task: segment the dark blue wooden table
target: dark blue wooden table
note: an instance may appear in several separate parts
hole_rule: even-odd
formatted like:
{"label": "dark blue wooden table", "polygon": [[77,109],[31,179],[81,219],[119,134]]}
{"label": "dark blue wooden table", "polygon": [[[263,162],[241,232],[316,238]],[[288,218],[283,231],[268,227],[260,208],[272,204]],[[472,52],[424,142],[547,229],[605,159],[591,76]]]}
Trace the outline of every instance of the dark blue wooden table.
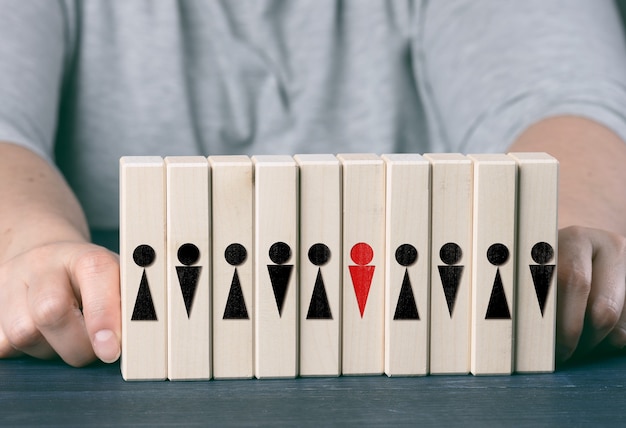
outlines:
{"label": "dark blue wooden table", "polygon": [[435,376],[415,378],[359,377],[188,382],[125,382],[121,377],[118,364],[109,365],[99,364],[80,369],[71,368],[58,361],[43,362],[27,358],[0,361],[0,426],[207,426],[247,426],[270,425],[325,426],[333,425],[498,426],[626,426],[626,354],[597,358],[561,367],[553,374],[507,376],[503,377]]}

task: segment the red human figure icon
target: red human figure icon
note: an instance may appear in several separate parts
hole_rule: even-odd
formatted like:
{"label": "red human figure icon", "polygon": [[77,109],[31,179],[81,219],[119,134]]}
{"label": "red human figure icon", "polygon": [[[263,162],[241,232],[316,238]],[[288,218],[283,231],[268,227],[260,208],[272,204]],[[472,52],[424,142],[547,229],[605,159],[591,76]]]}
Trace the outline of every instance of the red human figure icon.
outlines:
{"label": "red human figure icon", "polygon": [[375,268],[375,266],[367,265],[373,260],[373,250],[371,246],[366,243],[361,242],[354,245],[351,250],[350,254],[352,261],[357,265],[350,265],[349,269],[356,297],[362,319],[365,309]]}

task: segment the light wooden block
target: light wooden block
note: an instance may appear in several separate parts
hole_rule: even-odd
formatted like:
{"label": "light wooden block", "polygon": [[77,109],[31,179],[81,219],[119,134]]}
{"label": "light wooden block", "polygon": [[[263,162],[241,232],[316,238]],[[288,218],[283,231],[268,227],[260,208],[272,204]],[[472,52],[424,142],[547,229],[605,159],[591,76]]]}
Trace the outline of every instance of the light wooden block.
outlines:
{"label": "light wooden block", "polygon": [[386,210],[385,341],[385,373],[389,376],[427,375],[428,371],[429,347],[429,332],[430,250],[430,163],[418,154],[390,154],[381,156],[385,162],[386,180]]}
{"label": "light wooden block", "polygon": [[384,165],[381,157],[371,154],[341,154],[337,156],[343,167],[343,304],[342,353],[342,373],[348,375],[382,374],[384,370],[384,312],[385,232],[385,186]]}
{"label": "light wooden block", "polygon": [[212,250],[213,262],[212,267],[213,313],[213,378],[249,378],[253,376],[253,252],[253,172],[251,159],[246,156],[210,156],[208,160],[211,168],[212,202]]}
{"label": "light wooden block", "polygon": [[298,155],[294,157],[299,167],[300,229],[300,338],[300,358],[299,375],[304,376],[338,376],[340,372],[340,348],[342,273],[341,232],[341,166],[335,155]]}
{"label": "light wooden block", "polygon": [[423,156],[431,162],[431,263],[430,324],[430,374],[468,374],[470,369],[471,282],[472,252],[472,194],[473,188],[472,163],[465,155],[451,153],[449,154],[427,154]]}
{"label": "light wooden block", "polygon": [[120,262],[122,329],[122,344],[121,367],[122,375],[125,380],[162,380],[167,378],[167,340],[166,281],[165,206],[165,173],[163,159],[159,157],[122,157],[120,161]]}
{"label": "light wooden block", "polygon": [[209,219],[210,178],[207,158],[196,156],[188,157],[165,157],[167,189],[167,248],[168,296],[168,376],[170,380],[211,379],[210,318],[210,274]]}
{"label": "light wooden block", "polygon": [[511,153],[518,165],[518,178],[517,261],[517,290],[515,352],[515,372],[552,372],[555,368],[555,349],[557,288],[556,283],[558,230],[557,214],[558,196],[558,160],[545,153]]}
{"label": "light wooden block", "polygon": [[516,251],[515,242],[516,218],[516,182],[517,166],[512,158],[503,154],[469,155],[473,162],[474,173],[473,220],[472,319],[471,370],[474,375],[501,374],[511,374],[513,366],[513,326],[515,314],[514,288]]}
{"label": "light wooden block", "polygon": [[293,377],[297,376],[297,366],[298,286],[297,282],[298,260],[298,215],[297,210],[298,192],[298,171],[295,161],[290,156],[278,156],[265,155],[253,157],[255,179],[254,202],[255,264],[254,268],[255,286],[255,372],[256,378],[270,378]]}

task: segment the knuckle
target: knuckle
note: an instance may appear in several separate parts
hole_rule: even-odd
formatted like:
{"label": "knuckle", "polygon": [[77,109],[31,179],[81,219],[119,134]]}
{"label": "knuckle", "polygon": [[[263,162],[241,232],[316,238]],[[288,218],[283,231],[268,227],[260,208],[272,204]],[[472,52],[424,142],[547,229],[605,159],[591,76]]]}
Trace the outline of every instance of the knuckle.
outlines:
{"label": "knuckle", "polygon": [[621,310],[615,301],[603,298],[595,302],[590,311],[590,324],[595,330],[602,331],[607,331],[612,329],[619,321],[621,314]]}
{"label": "knuckle", "polygon": [[14,355],[16,351],[15,350],[1,329],[0,332],[0,358],[4,358],[13,356]]}
{"label": "knuckle", "polygon": [[99,249],[94,249],[79,255],[75,262],[75,267],[77,274],[84,278],[89,278],[96,277],[102,274],[117,268],[117,259],[113,254],[105,250]]}
{"label": "knuckle", "polygon": [[12,348],[19,349],[24,349],[36,345],[40,341],[42,336],[34,323],[29,319],[23,317],[14,319],[8,326],[5,331],[6,337]]}
{"label": "knuckle", "polygon": [[565,288],[568,295],[586,296],[590,293],[592,278],[589,271],[576,265],[564,265],[566,266],[561,266],[557,273],[559,280],[559,284],[560,288]]}
{"label": "knuckle", "polygon": [[619,235],[615,235],[614,240],[615,238],[615,245],[621,260],[624,260],[626,257],[626,236]]}
{"label": "knuckle", "polygon": [[586,239],[588,232],[588,228],[582,226],[576,225],[572,225],[574,226],[569,226],[563,229],[559,233],[559,239],[570,240],[574,242],[578,242]]}
{"label": "knuckle", "polygon": [[69,312],[75,305],[67,298],[57,294],[48,294],[38,298],[34,303],[31,309],[31,314],[36,325],[42,328],[52,328],[63,323]]}
{"label": "knuckle", "polygon": [[110,311],[109,306],[107,301],[103,299],[98,299],[94,300],[91,300],[88,305],[85,305],[83,309],[83,313],[86,318],[93,319],[104,317],[108,317]]}

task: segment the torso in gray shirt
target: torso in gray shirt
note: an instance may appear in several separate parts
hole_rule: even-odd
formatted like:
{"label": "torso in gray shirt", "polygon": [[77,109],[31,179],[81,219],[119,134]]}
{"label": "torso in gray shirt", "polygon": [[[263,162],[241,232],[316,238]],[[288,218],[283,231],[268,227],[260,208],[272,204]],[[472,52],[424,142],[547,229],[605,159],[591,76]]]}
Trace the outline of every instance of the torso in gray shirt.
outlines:
{"label": "torso in gray shirt", "polygon": [[571,113],[591,116],[625,135],[622,111],[626,111],[626,71],[618,19],[610,3],[575,0],[511,2],[491,1],[347,1],[325,0],[268,1],[68,1],[10,2],[0,27],[0,130],[0,139],[23,144],[50,158],[53,153],[84,206],[92,227],[104,228],[117,226],[117,164],[121,155],[155,155],[373,152],[504,151],[524,127],[548,114]]}

